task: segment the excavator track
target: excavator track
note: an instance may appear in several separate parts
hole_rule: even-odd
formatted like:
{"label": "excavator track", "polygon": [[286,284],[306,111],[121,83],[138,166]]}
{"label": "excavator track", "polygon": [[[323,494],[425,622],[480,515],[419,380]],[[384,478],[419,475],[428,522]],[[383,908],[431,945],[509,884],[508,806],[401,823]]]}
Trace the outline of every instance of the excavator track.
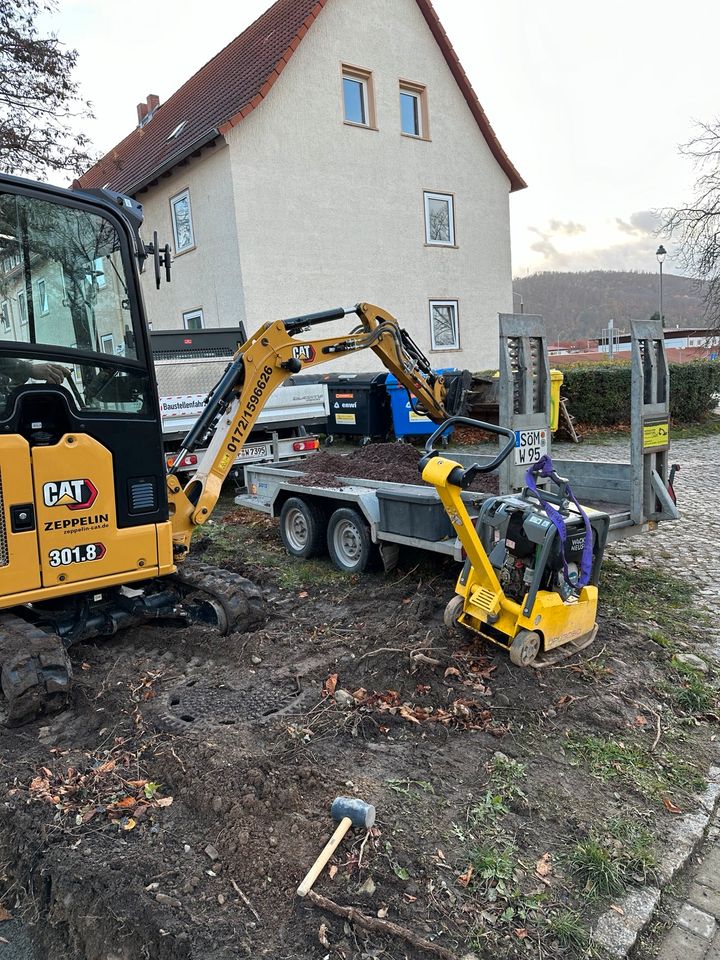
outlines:
{"label": "excavator track", "polygon": [[5,698],[6,724],[13,726],[28,722],[43,714],[63,709],[68,701],[72,684],[72,666],[61,640],[56,634],[46,633],[12,613],[0,613],[0,652],[1,686]]}
{"label": "excavator track", "polygon": [[180,582],[187,592],[190,587],[191,599],[202,604],[201,610],[205,611],[201,618],[216,627],[221,636],[239,630],[249,630],[263,623],[267,617],[263,597],[259,588],[249,580],[229,571],[200,562],[188,560],[182,563],[173,579]]}

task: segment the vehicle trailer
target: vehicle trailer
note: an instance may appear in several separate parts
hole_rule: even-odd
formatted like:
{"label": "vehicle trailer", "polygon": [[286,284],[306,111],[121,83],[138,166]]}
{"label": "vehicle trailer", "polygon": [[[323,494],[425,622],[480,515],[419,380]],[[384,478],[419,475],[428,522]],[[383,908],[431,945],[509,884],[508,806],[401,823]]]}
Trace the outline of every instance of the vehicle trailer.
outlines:
{"label": "vehicle trailer", "polygon": [[[336,486],[309,486],[302,473],[302,463],[280,466],[252,465],[246,469],[247,491],[236,498],[236,504],[280,518],[280,536],[291,555],[309,558],[327,548],[336,567],[350,573],[361,572],[369,562],[375,544],[388,571],[397,563],[400,545],[463,559],[462,549],[435,490],[418,479],[418,486],[340,476]],[[555,459],[556,472],[569,479],[575,494],[589,513],[603,512],[609,516],[608,542],[647,532],[662,521],[680,517],[669,486],[669,384],[663,334],[659,324],[648,321],[632,323],[633,344],[631,456],[628,463]],[[526,469],[551,451],[549,367],[542,318],[525,315],[500,315],[501,371],[500,403],[501,419],[516,435],[515,455],[504,462],[499,469],[499,494],[504,495],[523,491]],[[495,455],[453,452],[451,458],[466,467],[491,462]],[[461,495],[471,517],[476,518],[488,494],[466,491]]]}

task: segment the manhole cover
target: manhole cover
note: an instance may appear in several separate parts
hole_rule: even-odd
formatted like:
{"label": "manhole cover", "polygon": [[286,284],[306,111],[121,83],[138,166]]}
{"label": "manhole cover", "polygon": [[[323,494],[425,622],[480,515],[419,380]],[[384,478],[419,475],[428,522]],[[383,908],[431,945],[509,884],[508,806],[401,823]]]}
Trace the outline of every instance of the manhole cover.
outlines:
{"label": "manhole cover", "polygon": [[281,710],[297,697],[297,688],[294,682],[289,680],[263,684],[240,690],[223,685],[197,680],[190,680],[174,689],[167,695],[166,706],[170,715],[186,724],[192,724],[200,722],[223,725],[231,725],[241,721],[258,720],[269,717]]}

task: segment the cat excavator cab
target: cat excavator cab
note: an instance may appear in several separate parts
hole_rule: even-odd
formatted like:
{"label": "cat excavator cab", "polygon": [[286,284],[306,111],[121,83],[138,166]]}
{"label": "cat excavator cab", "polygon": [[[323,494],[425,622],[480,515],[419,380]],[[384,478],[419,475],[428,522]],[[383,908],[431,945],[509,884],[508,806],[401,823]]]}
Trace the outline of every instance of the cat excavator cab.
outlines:
{"label": "cat excavator cab", "polygon": [[[163,457],[160,411],[139,274],[149,259],[153,263],[157,285],[170,274],[170,249],[141,239],[142,207],[134,200],[108,190],[71,191],[0,175],[0,667],[8,721],[18,724],[67,701],[73,673],[66,649],[77,641],[115,633],[123,627],[161,617],[203,620],[225,632],[259,623],[263,616],[261,591],[247,580],[188,559],[193,532],[210,518],[224,482],[269,395],[291,375],[360,350],[371,349],[405,386],[418,410],[439,423],[460,410],[469,379],[457,378],[451,391],[392,315],[368,303],[265,323],[241,346],[213,391],[169,473]],[[301,338],[317,325],[349,316],[357,321],[347,334],[323,339]],[[176,473],[191,451],[207,447],[190,479],[181,483]]]}

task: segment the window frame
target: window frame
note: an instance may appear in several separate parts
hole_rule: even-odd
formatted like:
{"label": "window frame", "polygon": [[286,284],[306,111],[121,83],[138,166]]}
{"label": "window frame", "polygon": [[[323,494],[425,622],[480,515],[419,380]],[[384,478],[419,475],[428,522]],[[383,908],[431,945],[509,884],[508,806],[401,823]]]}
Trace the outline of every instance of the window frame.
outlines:
{"label": "window frame", "polygon": [[[454,194],[424,190],[423,195],[425,238],[425,246],[444,247],[454,248],[457,247],[457,241],[455,219],[454,198]],[[430,229],[429,202],[432,200],[447,201],[449,212],[449,241],[434,240],[430,239]]]}
{"label": "window frame", "polygon": [[27,306],[27,294],[25,290],[19,291],[17,296],[19,317],[20,321],[20,326],[27,326],[29,322],[29,314]]}
{"label": "window frame", "polygon": [[40,277],[37,281],[38,305],[39,309],[38,312],[40,316],[45,316],[49,314],[49,304],[47,284],[46,278]]}
{"label": "window frame", "polygon": [[[205,329],[204,320],[204,311],[202,307],[198,307],[188,311],[184,311],[182,315],[183,321],[183,328],[186,330],[201,330]],[[194,319],[199,317],[200,321],[200,327],[192,327],[188,326],[188,321]]]}
{"label": "window frame", "polygon": [[[459,303],[458,299],[430,299],[429,305],[430,340],[432,352],[444,352],[461,350]],[[438,345],[435,339],[434,318],[433,314],[434,308],[440,306],[448,306],[454,308],[454,314],[455,340],[453,345]]]}
{"label": "window frame", "polygon": [[[102,349],[101,352],[105,354],[115,356],[115,349],[114,336],[111,332],[110,334],[100,334],[100,341]],[[110,340],[109,341],[112,348],[110,351],[105,349],[106,341]]]}
{"label": "window frame", "polygon": [[[355,128],[377,130],[377,120],[375,104],[375,95],[372,71],[344,63],[341,66],[341,103],[343,120],[344,124]],[[345,79],[361,84],[365,122],[361,123],[347,118],[345,98]]]}
{"label": "window frame", "polygon": [[[429,141],[429,120],[427,100],[427,89],[425,85],[403,80],[399,80],[400,127],[400,134],[411,139]],[[409,133],[402,129],[402,95],[413,96],[417,101],[417,116],[419,128],[418,133]]]}
{"label": "window frame", "polygon": [[[175,255],[179,256],[196,248],[196,241],[194,229],[194,224],[192,212],[192,205],[189,187],[186,188],[174,195],[169,199],[173,235],[175,251]],[[178,235],[178,226],[176,216],[176,204],[184,199],[187,199],[191,241],[189,245],[179,248]]]}
{"label": "window frame", "polygon": [[4,333],[8,333],[13,330],[11,304],[9,299],[5,299],[0,302],[0,322]]}

